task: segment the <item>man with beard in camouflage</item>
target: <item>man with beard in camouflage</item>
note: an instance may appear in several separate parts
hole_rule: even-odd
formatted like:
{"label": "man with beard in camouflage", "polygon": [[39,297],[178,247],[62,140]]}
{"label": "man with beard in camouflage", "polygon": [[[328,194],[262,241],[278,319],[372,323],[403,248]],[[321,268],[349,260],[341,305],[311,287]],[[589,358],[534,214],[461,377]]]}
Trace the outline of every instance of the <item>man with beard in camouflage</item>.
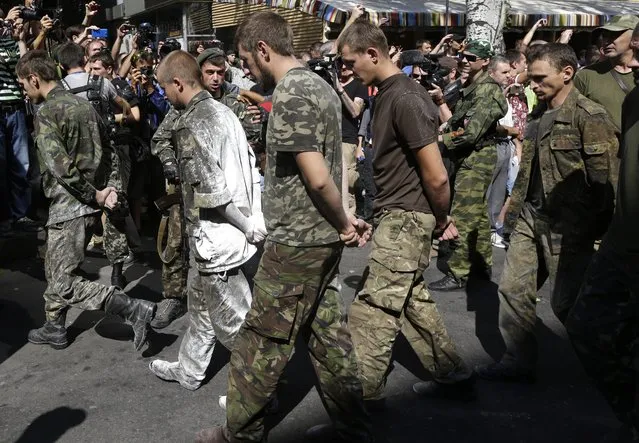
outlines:
{"label": "man with beard in camouflage", "polygon": [[121,317],[133,325],[135,350],[141,349],[146,339],[148,324],[153,318],[156,307],[154,303],[132,299],[116,288],[89,281],[79,275],[78,270],[84,259],[85,250],[93,230],[99,222],[100,207],[116,211],[119,196],[112,184],[117,180],[112,165],[117,162],[100,117],[88,101],[81,99],[66,91],[58,84],[55,64],[44,51],[31,51],[21,58],[16,67],[19,82],[30,99],[36,104],[42,103],[35,120],[35,137],[43,178],[44,193],[51,200],[47,225],[47,253],[45,259],[45,273],[48,284],[44,294],[46,319],[45,326],[29,331],[28,340],[35,344],[48,344],[59,350],[68,345],[65,323],[67,309],[72,306],[87,310],[101,310]]}

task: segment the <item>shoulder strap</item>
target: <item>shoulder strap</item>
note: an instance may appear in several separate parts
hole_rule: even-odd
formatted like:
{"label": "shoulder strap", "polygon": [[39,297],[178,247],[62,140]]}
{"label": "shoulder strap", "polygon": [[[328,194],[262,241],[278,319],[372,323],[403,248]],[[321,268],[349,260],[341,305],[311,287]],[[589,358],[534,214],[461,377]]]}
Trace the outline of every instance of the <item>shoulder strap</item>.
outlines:
{"label": "shoulder strap", "polygon": [[618,73],[614,68],[610,71],[612,76],[616,81],[626,96],[630,93],[630,89],[628,87],[624,82],[619,73]]}

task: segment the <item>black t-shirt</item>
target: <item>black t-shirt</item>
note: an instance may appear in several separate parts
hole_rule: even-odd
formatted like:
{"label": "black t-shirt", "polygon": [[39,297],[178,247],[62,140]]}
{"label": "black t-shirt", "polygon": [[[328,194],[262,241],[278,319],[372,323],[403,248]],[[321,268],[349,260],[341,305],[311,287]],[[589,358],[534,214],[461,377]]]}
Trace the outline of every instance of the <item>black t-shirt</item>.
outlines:
{"label": "black t-shirt", "polygon": [[[358,136],[360,117],[354,118],[353,117],[342,102],[342,142],[356,144],[358,141]],[[368,97],[368,90],[359,79],[354,79],[344,86],[345,92],[351,100],[355,101],[355,98],[359,98],[365,102]]]}
{"label": "black t-shirt", "polygon": [[375,110],[372,123],[374,156],[373,161],[374,179],[377,191],[374,207],[375,216],[380,216],[383,209],[399,209],[429,213],[433,213],[424,191],[416,158],[415,151],[427,145],[437,143],[439,117],[437,108],[424,88],[401,72],[385,80],[380,84],[375,100]]}

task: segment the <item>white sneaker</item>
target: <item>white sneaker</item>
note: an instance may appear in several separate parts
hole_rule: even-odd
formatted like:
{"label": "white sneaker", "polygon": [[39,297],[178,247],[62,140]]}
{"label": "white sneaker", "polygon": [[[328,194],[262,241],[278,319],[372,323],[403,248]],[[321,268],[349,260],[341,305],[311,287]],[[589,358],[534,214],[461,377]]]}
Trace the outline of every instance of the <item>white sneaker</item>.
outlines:
{"label": "white sneaker", "polygon": [[491,242],[493,247],[504,249],[506,248],[503,237],[496,232],[492,232],[491,235]]}
{"label": "white sneaker", "polygon": [[225,395],[223,396],[219,396],[218,403],[219,407],[224,410],[226,410],[226,404],[227,396]]}
{"label": "white sneaker", "polygon": [[157,377],[167,381],[177,381],[183,388],[193,391],[197,390],[200,386],[201,383],[195,380],[187,380],[182,371],[179,362],[170,362],[162,360],[154,360],[149,364],[149,368]]}

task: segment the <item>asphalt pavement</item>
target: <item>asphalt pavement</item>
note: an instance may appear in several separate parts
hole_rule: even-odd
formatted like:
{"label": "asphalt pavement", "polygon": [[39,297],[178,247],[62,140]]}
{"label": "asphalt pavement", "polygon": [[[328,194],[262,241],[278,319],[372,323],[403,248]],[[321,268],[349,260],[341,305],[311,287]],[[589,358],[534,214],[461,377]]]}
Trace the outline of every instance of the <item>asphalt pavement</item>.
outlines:
{"label": "asphalt pavement", "polygon": [[[219,344],[206,382],[198,391],[190,392],[173,383],[158,380],[148,369],[149,362],[156,358],[175,360],[188,321],[185,316],[164,330],[153,332],[150,346],[141,353],[133,351],[131,329],[116,318],[97,312],[70,311],[67,322],[71,343],[64,351],[26,343],[27,331],[44,323],[42,294],[46,286],[42,262],[35,258],[6,260],[0,267],[0,442],[190,442],[200,428],[224,423],[226,413],[218,407],[218,397],[226,393],[228,352]],[[538,383],[528,386],[477,381],[475,398],[462,401],[424,398],[412,392],[412,384],[427,377],[405,339],[398,339],[394,367],[387,384],[387,411],[373,415],[376,436],[383,442],[412,442],[445,443],[468,442],[512,443],[597,442],[617,424],[605,401],[589,383],[572,350],[564,330],[550,310],[548,286],[543,287],[538,307],[539,367]],[[486,282],[471,286],[467,291],[433,293],[450,333],[470,365],[484,364],[500,356],[505,348],[497,327],[497,284]],[[315,388],[313,371],[303,344],[298,344],[296,353],[278,388],[279,413],[269,419],[270,442],[292,443],[305,441],[304,432],[308,427],[329,421]],[[135,262],[126,269],[128,295],[158,302],[161,296],[159,262],[150,251],[145,263]],[[366,266],[367,248],[345,251],[341,267],[344,297],[349,304]],[[101,251],[89,251],[83,270],[88,277],[107,283],[110,269]],[[498,281],[505,253],[495,248],[494,282]],[[442,277],[434,264],[424,273],[428,282]]]}

